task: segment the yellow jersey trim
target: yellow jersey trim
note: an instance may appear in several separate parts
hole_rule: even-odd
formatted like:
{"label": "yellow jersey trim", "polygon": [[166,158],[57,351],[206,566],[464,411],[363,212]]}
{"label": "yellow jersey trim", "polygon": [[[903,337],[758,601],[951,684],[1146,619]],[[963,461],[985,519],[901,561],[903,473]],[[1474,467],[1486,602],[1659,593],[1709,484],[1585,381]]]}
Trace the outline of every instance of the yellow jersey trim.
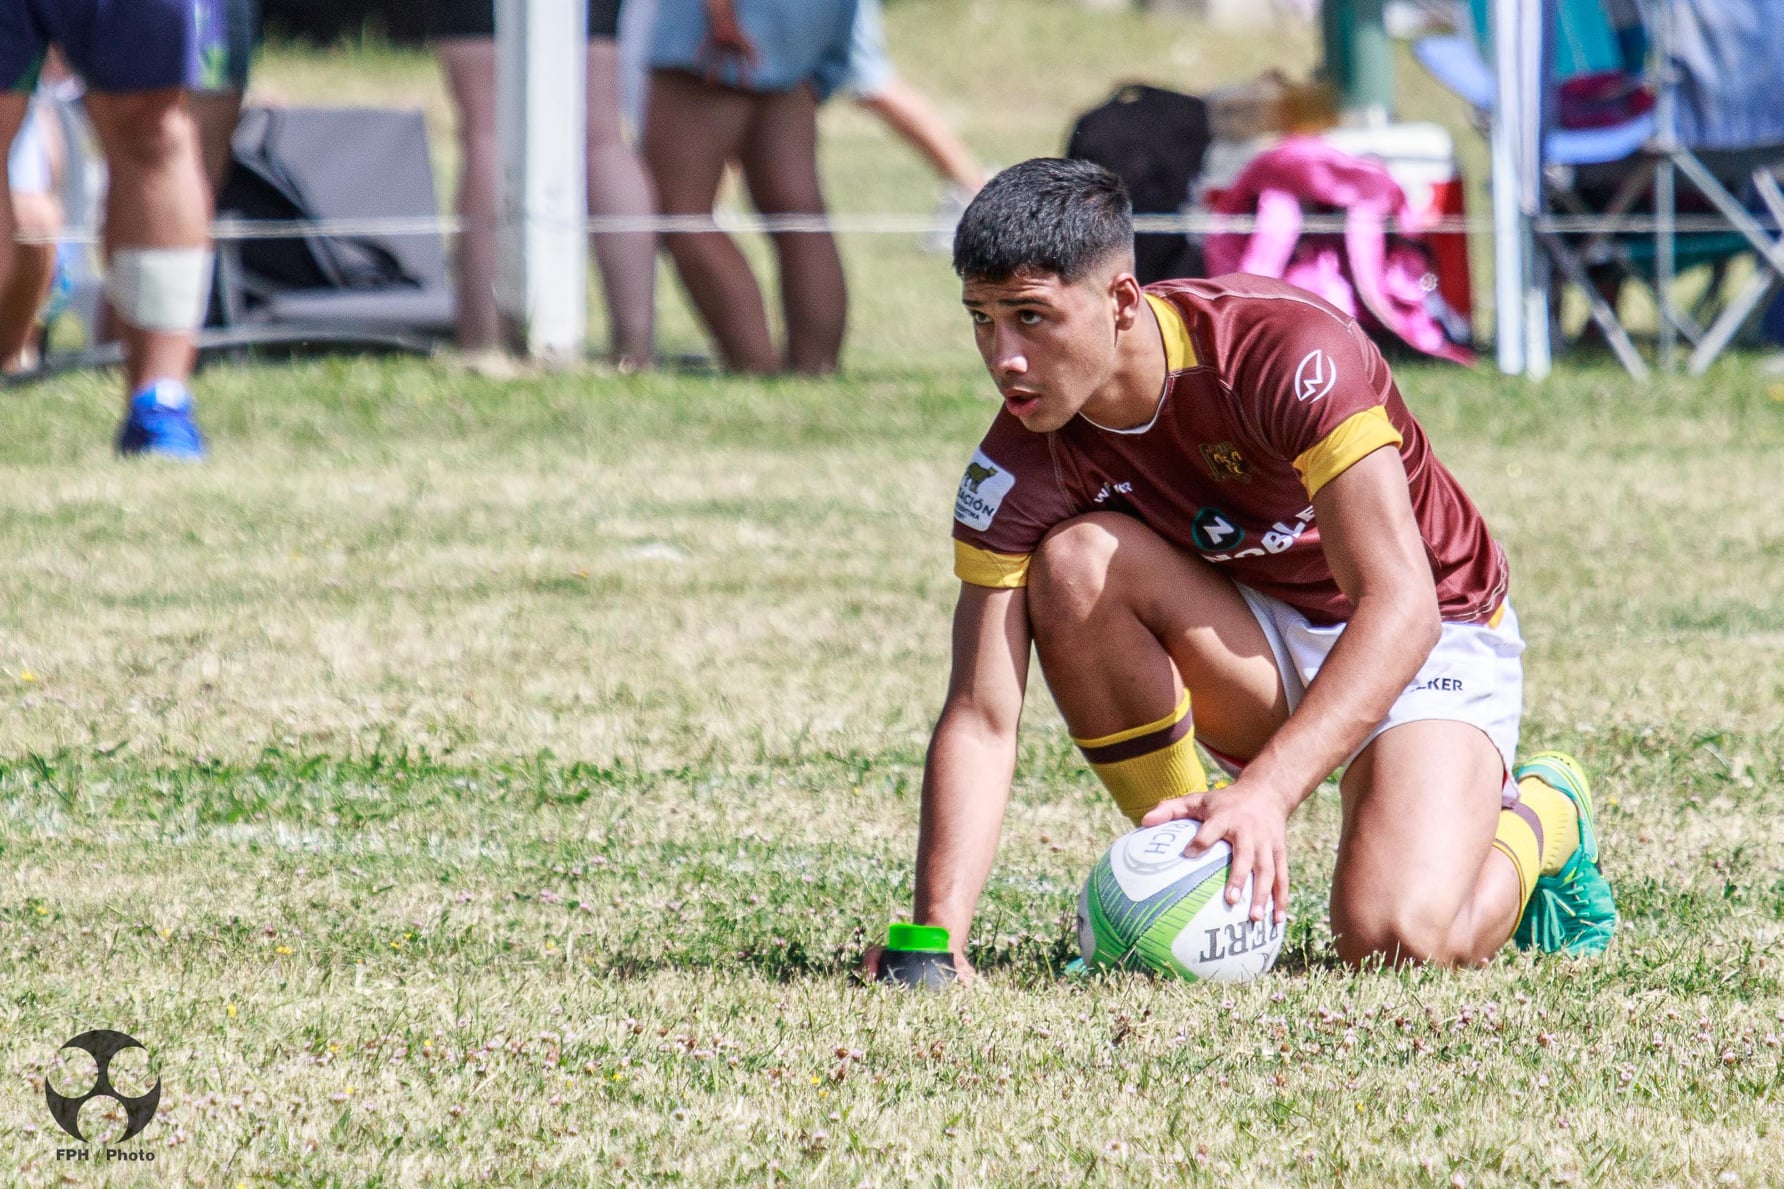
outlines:
{"label": "yellow jersey trim", "polygon": [[955,575],[963,581],[973,585],[997,589],[1023,588],[1027,583],[1030,554],[1005,554],[979,548],[955,539]]}
{"label": "yellow jersey trim", "polygon": [[1487,622],[1486,626],[1490,629],[1497,629],[1500,625],[1504,618],[1508,604],[1503,600]]}
{"label": "yellow jersey trim", "polygon": [[1186,688],[1173,712],[1158,720],[1106,736],[1093,739],[1073,739],[1074,743],[1081,748],[1088,749],[1104,748],[1162,730],[1174,725],[1188,715],[1190,707],[1190,695]]}
{"label": "yellow jersey trim", "polygon": [[1148,293],[1146,297],[1158,321],[1165,349],[1168,373],[1197,368],[1199,361],[1186,324],[1179,310],[1168,301]]}
{"label": "yellow jersey trim", "polygon": [[1365,456],[1384,446],[1402,444],[1402,437],[1389,420],[1384,406],[1373,406],[1349,417],[1317,443],[1295,459],[1293,465],[1300,474],[1310,500],[1329,482]]}

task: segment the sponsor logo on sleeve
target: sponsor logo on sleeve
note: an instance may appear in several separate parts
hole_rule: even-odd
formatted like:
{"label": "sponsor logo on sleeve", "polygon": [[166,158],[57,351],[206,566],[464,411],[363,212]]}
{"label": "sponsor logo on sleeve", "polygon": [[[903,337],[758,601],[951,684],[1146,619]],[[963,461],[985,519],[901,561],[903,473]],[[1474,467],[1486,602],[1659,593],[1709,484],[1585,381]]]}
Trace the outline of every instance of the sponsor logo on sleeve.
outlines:
{"label": "sponsor logo on sleeve", "polygon": [[1337,379],[1336,363],[1321,349],[1315,349],[1302,358],[1296,370],[1294,384],[1296,399],[1304,403],[1317,402],[1331,391]]}
{"label": "sponsor logo on sleeve", "polygon": [[988,528],[1006,496],[1016,483],[1016,477],[991,460],[983,451],[977,451],[967,466],[957,493],[954,519],[970,528],[981,531]]}

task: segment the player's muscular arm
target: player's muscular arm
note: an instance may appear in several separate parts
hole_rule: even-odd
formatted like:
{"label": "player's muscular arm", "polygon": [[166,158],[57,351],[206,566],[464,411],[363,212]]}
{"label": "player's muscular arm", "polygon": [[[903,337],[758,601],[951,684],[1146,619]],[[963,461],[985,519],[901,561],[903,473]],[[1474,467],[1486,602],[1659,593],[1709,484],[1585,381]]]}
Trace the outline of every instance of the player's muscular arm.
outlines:
{"label": "player's muscular arm", "polygon": [[1010,789],[1031,644],[1024,589],[989,589],[963,583],[953,622],[952,665],[947,698],[930,743],[924,778],[916,872],[914,914],[916,923],[946,926],[958,957],[963,953],[976,904],[990,870]]}
{"label": "player's muscular arm", "polygon": [[1297,710],[1248,767],[1245,776],[1272,790],[1292,810],[1364,740],[1412,679],[1438,639],[1441,623],[1430,565],[1412,508],[1405,474],[1398,451],[1387,446],[1370,453],[1330,481],[1313,499],[1323,548],[1337,584],[1356,607],[1346,627]]}

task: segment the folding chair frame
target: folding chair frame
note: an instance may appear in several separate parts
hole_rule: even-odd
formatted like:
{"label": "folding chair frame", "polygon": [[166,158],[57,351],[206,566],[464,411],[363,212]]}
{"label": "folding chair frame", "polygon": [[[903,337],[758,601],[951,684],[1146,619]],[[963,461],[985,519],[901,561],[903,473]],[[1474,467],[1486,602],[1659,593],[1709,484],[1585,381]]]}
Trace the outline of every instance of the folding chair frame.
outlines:
{"label": "folding chair frame", "polygon": [[[1701,375],[1732,340],[1751,315],[1784,279],[1784,196],[1774,171],[1784,166],[1784,150],[1776,162],[1756,165],[1749,174],[1755,191],[1768,211],[1776,238],[1769,237],[1765,225],[1732,194],[1695,154],[1680,149],[1668,153],[1661,167],[1663,174],[1675,167],[1753,247],[1757,258],[1756,272],[1697,341],[1687,362],[1688,375]],[[1661,303],[1670,316],[1672,304],[1669,290],[1662,290]]]}
{"label": "folding chair frame", "polygon": [[1676,345],[1671,283],[1675,274],[1672,244],[1679,172],[1714,207],[1729,229],[1740,234],[1756,253],[1756,272],[1700,336],[1687,335],[1694,343],[1686,368],[1691,375],[1702,375],[1784,276],[1784,198],[1774,173],[1784,166],[1784,144],[1764,143],[1704,151],[1743,162],[1743,168],[1724,173],[1746,172],[1771,221],[1770,234],[1755,212],[1748,209],[1707,165],[1699,152],[1679,142],[1674,122],[1681,74],[1671,58],[1676,36],[1674,0],[1656,0],[1646,18],[1654,35],[1651,49],[1659,65],[1658,117],[1662,133],[1654,147],[1659,161],[1656,176],[1656,231],[1657,294],[1661,310],[1660,362],[1663,369],[1673,367]]}
{"label": "folding chair frame", "polygon": [[[1654,287],[1659,317],[1658,366],[1671,370],[1681,336],[1690,344],[1689,373],[1700,376],[1725,349],[1784,279],[1784,142],[1770,124],[1721,133],[1692,132],[1706,143],[1682,145],[1674,119],[1685,74],[1675,54],[1674,5],[1709,0],[1649,0],[1643,5],[1658,100],[1644,135],[1630,122],[1624,129],[1638,137],[1604,155],[1558,151],[1550,141],[1569,134],[1547,122],[1553,100],[1549,53],[1556,0],[1494,0],[1491,22],[1495,38],[1505,47],[1488,86],[1488,72],[1447,70],[1457,62],[1472,65],[1449,39],[1419,55],[1440,82],[1459,72],[1463,85],[1472,83],[1476,108],[1495,91],[1518,102],[1494,104],[1495,237],[1522,239],[1522,252],[1496,247],[1496,264],[1513,278],[1500,295],[1500,366],[1509,373],[1546,374],[1552,326],[1527,317],[1508,320],[1508,308],[1548,309],[1550,266],[1582,291],[1594,322],[1624,367],[1639,379],[1649,367],[1592,281],[1588,264],[1611,262]],[[1683,223],[1676,202],[1681,175],[1709,203],[1712,229],[1733,247],[1726,255],[1754,254],[1757,271],[1732,296],[1726,291],[1726,256],[1713,260],[1715,282],[1693,312],[1682,310],[1671,292],[1678,273],[1675,237]],[[1591,214],[1542,160],[1548,154],[1561,163],[1630,162],[1605,211]],[[1629,236],[1654,235],[1653,270],[1635,267]],[[1637,199],[1652,190],[1654,216],[1630,214]],[[1758,200],[1751,210],[1736,194],[1747,189]],[[1743,48],[1755,46],[1750,29],[1742,29]],[[1498,185],[1499,170],[1516,180]]]}
{"label": "folding chair frame", "polygon": [[[1600,294],[1588,271],[1593,265],[1612,264],[1626,277],[1650,287],[1665,325],[1663,339],[1677,334],[1711,359],[1737,332],[1754,305],[1765,298],[1769,285],[1750,295],[1751,281],[1735,299],[1723,294],[1727,259],[1710,262],[1711,282],[1693,310],[1680,309],[1671,298],[1670,286],[1677,273],[1676,264],[1664,274],[1639,267],[1631,257],[1626,231],[1616,230],[1619,221],[1641,227],[1650,220],[1630,214],[1631,208],[1651,189],[1663,182],[1662,172],[1670,162],[1664,155],[1650,154],[1633,163],[1602,210],[1592,212],[1566,184],[1553,175],[1545,177],[1545,197],[1551,206],[1561,208],[1561,218],[1546,217],[1535,224],[1538,241],[1568,281],[1580,289],[1587,302],[1591,319],[1626,370],[1637,379],[1645,379],[1650,370],[1613,309]],[[1658,265],[1663,251],[1676,262],[1676,228],[1668,214],[1674,205],[1670,202],[1653,222],[1657,238],[1655,260]],[[1565,221],[1574,216],[1595,224],[1590,232],[1572,234]],[[1705,171],[1706,179],[1727,194],[1712,174]],[[1767,174],[1764,183],[1776,191],[1776,182]],[[1713,333],[1725,336],[1720,342],[1711,338]],[[1728,195],[1735,209],[1743,209]]]}
{"label": "folding chair frame", "polygon": [[[1535,230],[1539,243],[1569,281],[1581,291],[1588,303],[1591,319],[1600,329],[1612,351],[1630,374],[1637,379],[1647,379],[1648,368],[1611,306],[1606,302],[1588,274],[1584,259],[1591,257],[1614,259],[1618,253],[1606,232],[1593,233],[1579,248],[1572,247],[1564,235],[1552,227],[1548,220],[1538,220]],[[1624,215],[1640,196],[1651,176],[1650,170],[1638,170],[1625,177],[1619,185],[1610,202],[1598,216],[1615,219]],[[1591,214],[1571,191],[1545,178],[1545,198],[1570,208],[1575,214]],[[1629,270],[1626,258],[1622,261],[1626,274]]]}

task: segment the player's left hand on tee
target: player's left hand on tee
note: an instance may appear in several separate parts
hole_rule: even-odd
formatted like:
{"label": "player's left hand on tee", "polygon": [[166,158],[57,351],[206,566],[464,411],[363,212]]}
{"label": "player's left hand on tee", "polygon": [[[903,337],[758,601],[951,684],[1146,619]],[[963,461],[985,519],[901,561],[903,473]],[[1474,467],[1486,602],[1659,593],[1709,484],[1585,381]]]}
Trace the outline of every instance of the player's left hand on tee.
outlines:
{"label": "player's left hand on tee", "polygon": [[1260,790],[1247,790],[1242,779],[1220,790],[1165,800],[1144,815],[1141,826],[1154,826],[1181,819],[1197,820],[1203,824],[1184,853],[1193,858],[1224,839],[1233,850],[1226,896],[1229,904],[1238,904],[1249,878],[1251,885],[1251,920],[1262,921],[1268,904],[1272,906],[1275,924],[1286,921],[1289,889],[1286,850],[1286,815],[1277,799]]}

